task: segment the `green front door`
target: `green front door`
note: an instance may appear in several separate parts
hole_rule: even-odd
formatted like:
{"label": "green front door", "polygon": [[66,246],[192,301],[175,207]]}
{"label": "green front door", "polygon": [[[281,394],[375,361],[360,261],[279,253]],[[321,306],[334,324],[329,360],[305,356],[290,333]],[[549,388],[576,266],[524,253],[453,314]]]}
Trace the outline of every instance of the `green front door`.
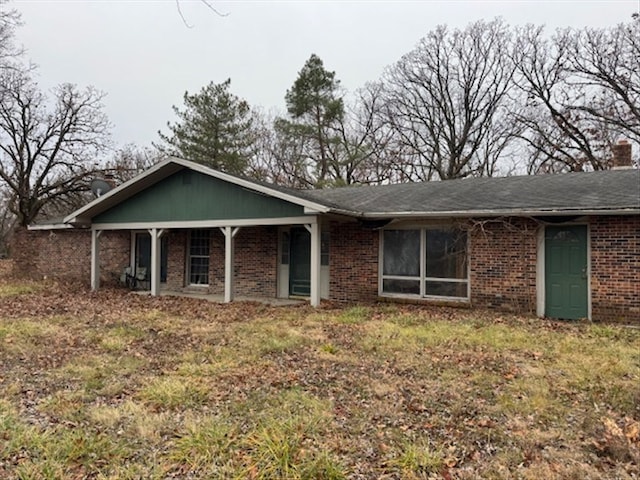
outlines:
{"label": "green front door", "polygon": [[289,294],[296,296],[310,296],[310,269],[311,264],[310,259],[311,249],[310,245],[311,241],[310,233],[304,228],[292,228],[290,232],[290,254],[289,277]]}
{"label": "green front door", "polygon": [[573,226],[555,226],[546,228],[545,237],[545,316],[560,319],[579,319],[588,317],[588,290],[587,277],[588,273],[587,258],[587,226]]}

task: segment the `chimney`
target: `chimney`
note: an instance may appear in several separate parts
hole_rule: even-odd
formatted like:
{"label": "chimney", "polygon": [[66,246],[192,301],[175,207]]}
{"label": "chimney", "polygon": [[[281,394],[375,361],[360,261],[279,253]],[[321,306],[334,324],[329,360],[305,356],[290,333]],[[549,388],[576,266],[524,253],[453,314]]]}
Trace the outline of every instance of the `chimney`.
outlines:
{"label": "chimney", "polygon": [[619,140],[617,144],[613,145],[612,149],[613,153],[612,164],[612,169],[627,169],[632,168],[632,146],[630,142],[624,139]]}

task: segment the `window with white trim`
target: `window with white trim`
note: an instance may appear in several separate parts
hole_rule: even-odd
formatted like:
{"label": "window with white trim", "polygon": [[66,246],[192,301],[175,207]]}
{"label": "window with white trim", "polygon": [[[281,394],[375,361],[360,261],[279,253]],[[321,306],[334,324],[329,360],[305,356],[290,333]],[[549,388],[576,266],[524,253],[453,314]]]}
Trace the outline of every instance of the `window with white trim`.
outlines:
{"label": "window with white trim", "polygon": [[189,283],[192,285],[209,285],[209,268],[210,246],[210,230],[197,229],[190,232],[189,251]]}
{"label": "window with white trim", "polygon": [[382,235],[381,262],[382,272],[380,289],[382,295],[388,295],[466,300],[469,296],[467,252],[467,236],[465,231],[455,228],[429,227],[427,228],[393,229],[383,230]]}

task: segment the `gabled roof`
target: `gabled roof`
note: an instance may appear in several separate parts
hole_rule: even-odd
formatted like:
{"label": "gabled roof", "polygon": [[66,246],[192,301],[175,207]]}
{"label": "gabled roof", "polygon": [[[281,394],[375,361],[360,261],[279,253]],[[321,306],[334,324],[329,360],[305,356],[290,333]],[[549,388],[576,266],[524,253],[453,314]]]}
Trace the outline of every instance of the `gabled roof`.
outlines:
{"label": "gabled roof", "polygon": [[604,171],[492,178],[472,178],[432,182],[350,187],[300,192],[305,198],[329,206],[335,206],[347,211],[358,212],[359,216],[369,218],[412,217],[535,215],[606,214],[620,213],[640,214],[640,169],[625,169]]}
{"label": "gabled roof", "polygon": [[238,177],[215,170],[199,164],[175,157],[171,157],[160,162],[141,174],[115,188],[65,217],[63,220],[65,224],[81,225],[90,223],[90,219],[104,212],[170,176],[184,169],[189,169],[239,186],[246,189],[286,201],[303,207],[310,213],[327,213],[330,209],[322,204],[305,197],[294,195],[288,190]]}
{"label": "gabled roof", "polygon": [[441,181],[372,186],[359,186],[317,190],[297,190],[230,175],[186,160],[173,157],[164,160],[138,176],[121,185],[64,218],[64,224],[86,225],[97,215],[106,211],[145,189],[184,169],[190,169],[250,190],[302,206],[306,213],[334,213],[358,218],[449,217],[497,216],[518,215],[529,216],[607,214],[640,214],[640,170],[632,169],[531,176],[521,176],[494,178],[473,178]]}

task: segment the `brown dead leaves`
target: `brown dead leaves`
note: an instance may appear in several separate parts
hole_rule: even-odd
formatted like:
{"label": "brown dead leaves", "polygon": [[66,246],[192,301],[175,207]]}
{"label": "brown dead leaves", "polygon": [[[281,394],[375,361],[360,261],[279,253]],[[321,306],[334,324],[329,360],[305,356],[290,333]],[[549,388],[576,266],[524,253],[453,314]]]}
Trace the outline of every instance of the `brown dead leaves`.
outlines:
{"label": "brown dead leaves", "polygon": [[610,416],[606,416],[601,419],[602,424],[599,430],[601,437],[593,442],[594,445],[598,452],[608,457],[615,462],[632,462],[640,466],[640,423],[632,418],[627,417],[616,419]]}

